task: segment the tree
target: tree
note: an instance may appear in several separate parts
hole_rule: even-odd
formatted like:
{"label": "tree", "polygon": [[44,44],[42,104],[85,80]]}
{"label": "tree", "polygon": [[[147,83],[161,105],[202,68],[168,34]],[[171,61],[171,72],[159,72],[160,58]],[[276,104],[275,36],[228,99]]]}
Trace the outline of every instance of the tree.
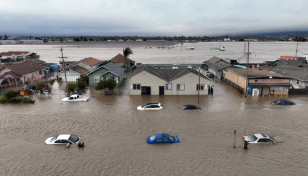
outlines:
{"label": "tree", "polygon": [[244,39],[242,38],[240,38],[239,41],[244,41]]}
{"label": "tree", "polygon": [[4,40],[8,40],[6,39],[8,38],[6,34],[5,35]]}
{"label": "tree", "polygon": [[84,37],[82,36],[81,35],[80,40],[83,41]]}
{"label": "tree", "polygon": [[63,38],[61,37],[59,37],[61,43],[62,41],[63,43]]}
{"label": "tree", "polygon": [[116,86],[117,84],[114,80],[110,79],[106,80],[100,80],[96,86],[95,87],[96,90],[103,90],[108,89],[108,91],[113,91],[113,90]]}
{"label": "tree", "polygon": [[16,97],[19,93],[17,91],[11,90],[9,90],[4,94],[5,98],[6,96],[9,101],[10,99]]}
{"label": "tree", "polygon": [[125,58],[125,69],[126,67],[126,57],[127,59],[129,55],[133,54],[133,50],[132,50],[128,47],[124,48],[126,49],[123,48],[123,55]]}
{"label": "tree", "polygon": [[32,38],[31,34],[30,36],[30,40]]}

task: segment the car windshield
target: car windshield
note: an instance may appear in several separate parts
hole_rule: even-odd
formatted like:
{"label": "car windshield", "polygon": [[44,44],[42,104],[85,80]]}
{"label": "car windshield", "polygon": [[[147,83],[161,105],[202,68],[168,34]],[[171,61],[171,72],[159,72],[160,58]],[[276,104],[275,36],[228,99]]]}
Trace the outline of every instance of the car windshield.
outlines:
{"label": "car windshield", "polygon": [[79,137],[73,135],[72,134],[68,140],[74,143],[78,141],[79,139]]}
{"label": "car windshield", "polygon": [[174,142],[174,137],[169,135],[168,134],[169,139],[173,142]]}
{"label": "car windshield", "polygon": [[156,135],[152,135],[154,136],[150,136],[150,140],[152,141],[156,139]]}
{"label": "car windshield", "polygon": [[256,141],[258,139],[255,135],[251,135],[247,137],[252,141]]}
{"label": "car windshield", "polygon": [[276,142],[276,140],[274,138],[270,137],[269,137],[275,144]]}
{"label": "car windshield", "polygon": [[278,103],[277,104],[281,102],[282,101],[278,100],[274,103]]}
{"label": "car windshield", "polygon": [[52,142],[56,140],[58,136],[54,137],[49,141]]}

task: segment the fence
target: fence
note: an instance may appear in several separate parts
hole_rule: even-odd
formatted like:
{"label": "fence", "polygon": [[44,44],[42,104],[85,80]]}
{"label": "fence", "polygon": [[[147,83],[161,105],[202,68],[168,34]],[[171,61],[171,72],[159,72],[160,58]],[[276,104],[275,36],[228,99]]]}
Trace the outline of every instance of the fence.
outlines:
{"label": "fence", "polygon": [[225,78],[223,80],[228,84],[235,88],[236,89],[242,94],[243,92],[243,88],[239,86],[231,81]]}
{"label": "fence", "polygon": [[308,89],[307,88],[305,89],[289,89],[289,93],[287,94],[292,95],[307,95],[308,93]]}

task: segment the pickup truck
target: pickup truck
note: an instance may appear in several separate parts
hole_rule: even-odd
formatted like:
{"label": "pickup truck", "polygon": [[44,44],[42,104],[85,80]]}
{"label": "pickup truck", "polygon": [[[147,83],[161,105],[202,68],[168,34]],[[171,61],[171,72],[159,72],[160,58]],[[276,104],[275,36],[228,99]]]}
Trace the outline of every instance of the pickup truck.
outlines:
{"label": "pickup truck", "polygon": [[72,95],[69,97],[63,98],[62,101],[88,101],[89,99],[89,97],[81,97],[78,95]]}

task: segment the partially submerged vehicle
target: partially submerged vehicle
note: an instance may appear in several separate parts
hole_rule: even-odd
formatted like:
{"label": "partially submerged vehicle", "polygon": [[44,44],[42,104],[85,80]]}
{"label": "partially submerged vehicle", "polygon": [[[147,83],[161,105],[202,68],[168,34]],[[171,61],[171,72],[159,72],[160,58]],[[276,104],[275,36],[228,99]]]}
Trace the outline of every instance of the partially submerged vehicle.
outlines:
{"label": "partially submerged vehicle", "polygon": [[70,97],[66,97],[61,100],[63,101],[88,101],[89,99],[89,97],[82,97],[77,94],[73,94],[75,95],[71,95]]}
{"label": "partially submerged vehicle", "polygon": [[265,134],[253,134],[249,136],[243,136],[243,139],[244,141],[249,143],[250,144],[275,144],[276,142],[277,141],[273,138]]}

